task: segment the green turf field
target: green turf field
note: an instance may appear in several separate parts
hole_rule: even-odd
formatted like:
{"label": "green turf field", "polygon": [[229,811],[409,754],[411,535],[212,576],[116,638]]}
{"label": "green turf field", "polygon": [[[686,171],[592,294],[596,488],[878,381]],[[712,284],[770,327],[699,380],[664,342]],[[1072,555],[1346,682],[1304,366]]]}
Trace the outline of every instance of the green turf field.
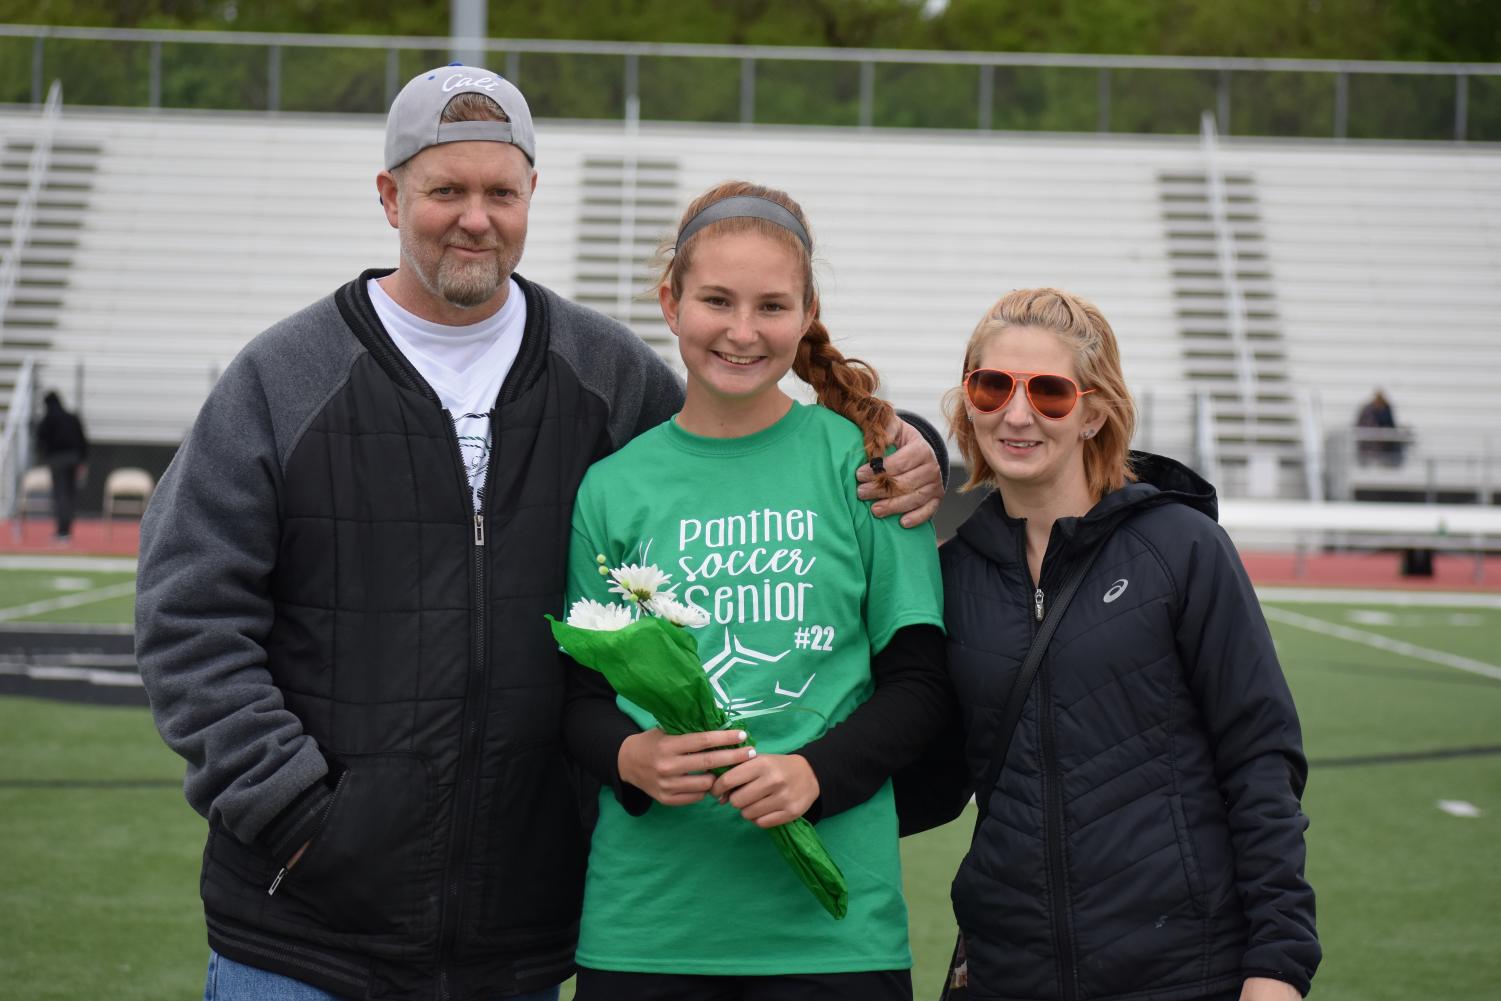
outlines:
{"label": "green turf field", "polygon": [[[1315,984],[1316,998],[1364,1001],[1430,996],[1455,1001],[1494,999],[1501,979],[1495,903],[1501,892],[1501,606],[1267,601],[1279,649],[1300,709],[1313,770],[1304,806],[1311,819],[1309,876],[1319,895],[1318,917],[1326,958]],[[101,708],[10,696],[0,699],[0,843],[6,847],[0,882],[0,996],[37,1001],[101,996],[152,1000],[201,997],[205,944],[196,893],[204,824],[180,799],[181,763],[160,744],[145,710]],[[972,819],[964,819],[904,843],[918,998],[933,998],[953,935],[946,886],[964,848]],[[0,574],[0,621],[129,622],[130,599],[116,592],[129,574],[6,570]],[[1421,756],[1438,750],[1467,752],[1445,757]]]}
{"label": "green turf field", "polygon": [[133,572],[111,571],[36,569],[9,567],[0,572],[0,621],[75,623],[130,623],[133,619]]}

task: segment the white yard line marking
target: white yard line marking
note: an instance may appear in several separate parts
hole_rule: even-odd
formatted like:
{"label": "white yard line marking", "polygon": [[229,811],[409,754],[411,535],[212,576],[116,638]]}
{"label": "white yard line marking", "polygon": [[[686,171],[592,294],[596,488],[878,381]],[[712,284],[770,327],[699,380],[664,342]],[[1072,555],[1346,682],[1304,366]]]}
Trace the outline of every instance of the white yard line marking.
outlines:
{"label": "white yard line marking", "polygon": [[0,559],[0,569],[69,571],[80,572],[135,572],[137,568],[137,559],[128,557],[89,557],[54,555],[2,555]]}
{"label": "white yard line marking", "polygon": [[1259,587],[1255,590],[1262,601],[1304,603],[1418,607],[1493,608],[1501,609],[1501,592],[1447,592],[1364,589],[1333,589],[1310,586],[1306,587]]}
{"label": "white yard line marking", "polygon": [[1264,606],[1263,611],[1267,619],[1333,637],[1365,645],[1411,658],[1445,666],[1501,681],[1501,667],[1443,651],[1424,647],[1382,635],[1330,622],[1272,606]]}
{"label": "white yard line marking", "polygon": [[100,686],[119,687],[140,687],[144,684],[139,674],[133,671],[31,665],[22,663],[0,662],[0,675],[18,676],[41,681],[78,681]]}
{"label": "white yard line marking", "polygon": [[1398,621],[1397,615],[1391,612],[1372,609],[1359,608],[1347,610],[1345,614],[1346,619],[1353,624],[1367,626],[1395,626]]}
{"label": "white yard line marking", "polygon": [[0,609],[0,621],[24,618],[61,609],[71,608],[133,594],[136,583],[132,580],[85,592],[72,593],[53,598],[44,599],[23,605]]}
{"label": "white yard line marking", "polygon": [[38,666],[51,666],[74,667],[78,666],[95,667],[113,670],[135,671],[137,662],[134,654],[74,653],[36,654],[31,662]]}

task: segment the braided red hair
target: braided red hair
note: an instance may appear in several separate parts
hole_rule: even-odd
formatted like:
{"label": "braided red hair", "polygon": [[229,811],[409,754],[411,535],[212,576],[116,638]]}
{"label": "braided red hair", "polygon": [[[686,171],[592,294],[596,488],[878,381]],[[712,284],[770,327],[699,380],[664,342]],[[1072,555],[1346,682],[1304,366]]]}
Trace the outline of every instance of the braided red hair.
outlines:
{"label": "braided red hair", "polygon": [[[692,266],[693,250],[709,235],[754,231],[781,243],[798,257],[804,280],[803,304],[812,322],[797,349],[792,371],[813,388],[820,405],[845,417],[861,429],[868,457],[882,456],[891,442],[890,428],[895,414],[890,404],[873,394],[880,382],[876,371],[862,360],[847,358],[834,346],[820,316],[820,306],[813,274],[810,250],[789,230],[765,219],[735,217],[709,223],[674,250],[676,237],[661,250],[666,261],[658,287],[666,287],[674,299],[681,299],[684,275]],[[690,203],[680,221],[678,230],[709,206],[730,197],[750,196],[764,199],[786,208],[811,233],[802,209],[786,192],[742,181],[728,181],[709,190]]]}

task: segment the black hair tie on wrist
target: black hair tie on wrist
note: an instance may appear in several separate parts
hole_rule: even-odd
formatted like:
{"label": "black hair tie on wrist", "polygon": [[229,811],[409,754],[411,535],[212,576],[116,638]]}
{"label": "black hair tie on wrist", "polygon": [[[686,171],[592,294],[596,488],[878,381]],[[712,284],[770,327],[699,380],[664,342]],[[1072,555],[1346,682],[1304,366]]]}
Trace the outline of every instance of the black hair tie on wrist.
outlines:
{"label": "black hair tie on wrist", "polygon": [[878,456],[869,460],[869,466],[873,474],[879,475],[884,473],[884,456]]}

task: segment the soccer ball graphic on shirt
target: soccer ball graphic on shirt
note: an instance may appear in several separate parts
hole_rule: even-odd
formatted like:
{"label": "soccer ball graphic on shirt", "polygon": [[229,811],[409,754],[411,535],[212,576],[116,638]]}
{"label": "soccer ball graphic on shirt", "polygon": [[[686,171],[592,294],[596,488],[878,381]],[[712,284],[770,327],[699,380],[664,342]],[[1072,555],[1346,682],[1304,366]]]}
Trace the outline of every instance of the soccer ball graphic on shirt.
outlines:
{"label": "soccer ball graphic on shirt", "polygon": [[817,674],[812,674],[796,689],[784,687],[779,678],[775,683],[772,694],[787,699],[779,704],[766,705],[767,698],[733,698],[725,687],[726,675],[736,668],[751,668],[775,664],[792,651],[786,650],[774,655],[764,653],[746,646],[725,627],[724,642],[720,652],[705,662],[704,667],[716,697],[727,711],[734,713],[756,710],[764,712],[787,707],[806,693]]}

